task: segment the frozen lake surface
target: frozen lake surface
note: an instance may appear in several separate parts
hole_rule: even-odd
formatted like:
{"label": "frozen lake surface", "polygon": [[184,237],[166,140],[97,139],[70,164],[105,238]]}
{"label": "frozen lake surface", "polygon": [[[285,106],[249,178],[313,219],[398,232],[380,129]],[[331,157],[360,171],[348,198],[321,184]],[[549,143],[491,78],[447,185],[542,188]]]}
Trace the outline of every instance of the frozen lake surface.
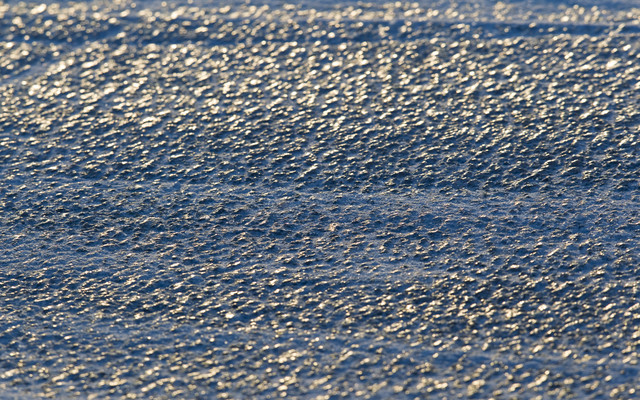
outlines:
{"label": "frozen lake surface", "polygon": [[202,0],[169,6],[161,2],[0,3],[0,398],[10,398],[367,398],[637,398],[640,331],[639,274],[640,6],[634,1],[581,1],[567,6],[550,1],[377,3],[335,2],[231,2],[219,7]]}

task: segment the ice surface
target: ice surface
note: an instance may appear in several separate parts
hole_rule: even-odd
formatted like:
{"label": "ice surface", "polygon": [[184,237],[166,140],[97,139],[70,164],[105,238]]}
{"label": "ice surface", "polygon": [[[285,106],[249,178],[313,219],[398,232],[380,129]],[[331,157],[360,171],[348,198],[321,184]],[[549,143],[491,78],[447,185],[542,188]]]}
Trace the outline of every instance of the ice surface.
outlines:
{"label": "ice surface", "polygon": [[640,306],[638,300],[639,224],[640,10],[635,2],[581,0],[566,5],[551,1],[372,3],[351,2],[192,2],[167,5],[160,2],[0,3],[0,387],[0,398],[412,398],[635,398],[639,380]]}

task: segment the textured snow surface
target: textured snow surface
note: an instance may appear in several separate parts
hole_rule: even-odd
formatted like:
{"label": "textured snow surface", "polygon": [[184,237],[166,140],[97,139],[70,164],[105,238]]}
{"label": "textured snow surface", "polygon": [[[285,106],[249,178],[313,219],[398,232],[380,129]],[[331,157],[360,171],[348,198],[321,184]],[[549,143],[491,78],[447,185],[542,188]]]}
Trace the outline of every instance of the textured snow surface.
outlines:
{"label": "textured snow surface", "polygon": [[323,2],[207,5],[205,1],[166,6],[160,2],[0,3],[0,398],[9,398],[367,398],[634,398],[640,382],[637,347],[640,343],[639,246],[640,11],[632,1],[582,1],[566,6],[546,1],[389,3]]}

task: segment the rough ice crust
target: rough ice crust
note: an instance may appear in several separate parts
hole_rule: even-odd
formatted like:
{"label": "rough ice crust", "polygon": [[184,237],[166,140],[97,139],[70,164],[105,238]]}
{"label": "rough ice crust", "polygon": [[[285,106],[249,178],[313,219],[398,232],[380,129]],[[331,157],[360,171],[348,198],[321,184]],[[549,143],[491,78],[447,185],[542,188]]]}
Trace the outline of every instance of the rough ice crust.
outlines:
{"label": "rough ice crust", "polygon": [[636,398],[640,328],[638,272],[640,73],[639,11],[618,0],[601,5],[585,0],[570,8],[542,2],[389,4],[307,2],[296,7],[273,1],[268,7],[241,3],[215,8],[198,1],[181,7],[149,3],[0,4],[0,398],[277,398],[523,398]]}

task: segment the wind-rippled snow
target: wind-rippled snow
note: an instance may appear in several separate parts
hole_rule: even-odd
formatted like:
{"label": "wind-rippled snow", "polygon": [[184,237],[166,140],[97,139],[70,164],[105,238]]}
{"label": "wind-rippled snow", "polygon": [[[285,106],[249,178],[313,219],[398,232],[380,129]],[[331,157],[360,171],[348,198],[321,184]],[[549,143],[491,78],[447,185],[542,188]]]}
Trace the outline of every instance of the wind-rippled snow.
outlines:
{"label": "wind-rippled snow", "polygon": [[583,1],[567,6],[549,2],[427,2],[415,3],[233,2],[215,7],[203,1],[169,5],[160,2],[0,3],[0,388],[1,398],[435,398],[636,398],[640,320],[638,296],[640,67],[640,9],[627,1]]}

